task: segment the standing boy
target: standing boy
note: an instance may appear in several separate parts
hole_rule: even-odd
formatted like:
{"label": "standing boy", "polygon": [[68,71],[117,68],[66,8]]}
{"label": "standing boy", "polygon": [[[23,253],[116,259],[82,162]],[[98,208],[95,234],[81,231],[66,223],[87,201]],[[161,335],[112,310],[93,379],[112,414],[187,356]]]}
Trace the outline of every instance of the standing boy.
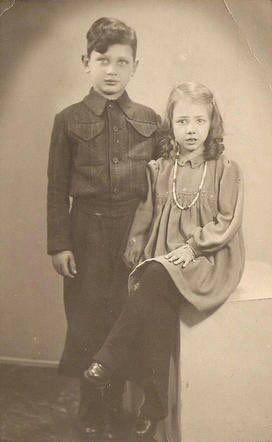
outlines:
{"label": "standing boy", "polygon": [[[87,55],[83,57],[83,62],[89,74],[92,85],[90,92],[83,100],[61,111],[55,118],[51,141],[48,170],[48,252],[52,257],[53,266],[58,273],[64,277],[64,299],[67,322],[67,333],[64,351],[60,362],[59,371],[65,375],[79,377],[81,381],[81,393],[79,416],[84,428],[94,439],[103,434],[104,440],[116,438],[119,432],[118,421],[121,413],[123,384],[117,381],[107,390],[103,400],[100,390],[84,381],[83,374],[94,354],[99,350],[120,312],[127,294],[128,271],[121,257],[133,216],[139,201],[145,198],[147,187],[144,170],[147,162],[156,156],[157,132],[159,118],[152,109],[131,101],[125,90],[137,67],[136,54],[137,40],[135,31],[119,20],[102,18],[93,23],[87,34]],[[72,197],[72,207],[70,212],[69,197]]]}

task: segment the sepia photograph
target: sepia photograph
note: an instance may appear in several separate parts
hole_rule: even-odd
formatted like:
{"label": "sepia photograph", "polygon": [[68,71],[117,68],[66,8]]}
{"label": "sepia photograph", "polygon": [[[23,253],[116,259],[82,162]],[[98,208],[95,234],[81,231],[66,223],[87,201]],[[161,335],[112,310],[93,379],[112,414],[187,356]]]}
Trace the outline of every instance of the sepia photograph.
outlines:
{"label": "sepia photograph", "polygon": [[272,0],[0,0],[0,171],[1,193],[0,241],[1,264],[0,293],[0,442],[272,442],[272,231]]}

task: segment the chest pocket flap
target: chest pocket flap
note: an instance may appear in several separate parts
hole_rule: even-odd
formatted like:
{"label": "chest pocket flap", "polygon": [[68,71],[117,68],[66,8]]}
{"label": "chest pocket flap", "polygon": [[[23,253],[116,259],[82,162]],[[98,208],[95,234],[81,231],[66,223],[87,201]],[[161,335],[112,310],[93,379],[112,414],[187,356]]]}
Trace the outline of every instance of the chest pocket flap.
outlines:
{"label": "chest pocket flap", "polygon": [[87,141],[94,138],[98,135],[103,131],[105,125],[104,121],[101,121],[97,122],[74,122],[72,123],[70,128],[70,132],[73,137],[81,139],[85,141]]}
{"label": "chest pocket flap", "polygon": [[149,137],[156,131],[157,127],[157,123],[155,122],[143,122],[129,119],[128,121],[138,133],[148,138]]}

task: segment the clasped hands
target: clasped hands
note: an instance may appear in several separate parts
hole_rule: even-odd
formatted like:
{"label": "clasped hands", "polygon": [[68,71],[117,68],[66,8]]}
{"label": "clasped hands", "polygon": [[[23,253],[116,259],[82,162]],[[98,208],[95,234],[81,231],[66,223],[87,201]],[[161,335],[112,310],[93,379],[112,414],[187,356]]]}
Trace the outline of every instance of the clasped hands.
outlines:
{"label": "clasped hands", "polygon": [[165,254],[165,258],[170,262],[172,262],[176,265],[182,264],[183,269],[184,268],[191,262],[195,260],[195,255],[193,249],[187,244],[186,244],[174,250],[166,255]]}

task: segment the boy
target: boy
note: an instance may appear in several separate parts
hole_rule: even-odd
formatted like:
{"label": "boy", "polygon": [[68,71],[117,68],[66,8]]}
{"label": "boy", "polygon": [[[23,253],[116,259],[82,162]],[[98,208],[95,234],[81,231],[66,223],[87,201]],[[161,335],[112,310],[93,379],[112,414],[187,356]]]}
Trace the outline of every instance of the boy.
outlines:
{"label": "boy", "polygon": [[[80,102],[66,108],[56,116],[51,140],[48,169],[48,252],[52,257],[53,266],[58,273],[64,277],[64,299],[67,322],[67,334],[64,350],[58,370],[65,375],[79,377],[81,381],[81,396],[79,410],[79,417],[85,431],[93,438],[103,436],[104,440],[118,438],[122,401],[123,383],[116,381],[105,391],[103,399],[99,389],[84,381],[83,374],[93,356],[100,348],[118,316],[127,294],[128,271],[121,257],[133,216],[139,201],[145,198],[147,187],[144,170],[147,162],[156,156],[157,137],[159,118],[152,109],[132,102],[124,90],[137,68],[136,54],[137,40],[135,31],[119,20],[107,18],[101,18],[93,23],[87,34],[87,55],[82,57],[85,68],[89,72],[92,88],[89,94]],[[72,208],[69,212],[69,196],[72,197]]]}

